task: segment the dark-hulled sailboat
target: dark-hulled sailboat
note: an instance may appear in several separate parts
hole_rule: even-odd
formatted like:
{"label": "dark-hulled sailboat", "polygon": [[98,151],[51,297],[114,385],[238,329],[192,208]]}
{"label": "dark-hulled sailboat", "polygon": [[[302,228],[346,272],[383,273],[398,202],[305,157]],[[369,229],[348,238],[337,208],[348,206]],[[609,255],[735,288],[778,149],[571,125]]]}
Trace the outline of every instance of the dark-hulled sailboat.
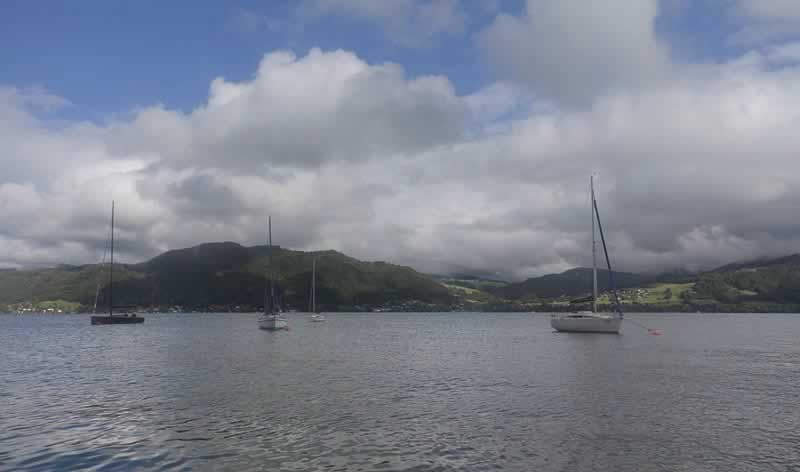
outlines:
{"label": "dark-hulled sailboat", "polygon": [[110,250],[109,281],[108,289],[109,299],[109,308],[108,315],[95,315],[91,316],[91,325],[122,324],[139,324],[144,322],[144,318],[135,314],[130,313],[126,313],[114,315],[113,292],[113,276],[114,254],[114,203],[112,200],[111,221]]}

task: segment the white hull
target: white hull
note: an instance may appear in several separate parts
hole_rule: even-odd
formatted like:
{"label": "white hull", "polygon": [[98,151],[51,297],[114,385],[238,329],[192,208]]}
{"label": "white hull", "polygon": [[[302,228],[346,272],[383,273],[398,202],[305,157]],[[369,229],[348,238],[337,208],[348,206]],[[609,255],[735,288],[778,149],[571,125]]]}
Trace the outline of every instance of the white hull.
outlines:
{"label": "white hull", "polygon": [[311,317],[311,321],[314,322],[322,322],[326,321],[326,317],[320,314],[312,314]]}
{"label": "white hull", "polygon": [[275,315],[262,315],[258,321],[260,329],[269,330],[276,330],[287,329],[288,325],[287,321],[283,318],[279,316]]}
{"label": "white hull", "polygon": [[551,327],[557,331],[562,332],[585,333],[607,333],[618,334],[622,323],[622,319],[615,315],[593,314],[554,314],[551,318]]}

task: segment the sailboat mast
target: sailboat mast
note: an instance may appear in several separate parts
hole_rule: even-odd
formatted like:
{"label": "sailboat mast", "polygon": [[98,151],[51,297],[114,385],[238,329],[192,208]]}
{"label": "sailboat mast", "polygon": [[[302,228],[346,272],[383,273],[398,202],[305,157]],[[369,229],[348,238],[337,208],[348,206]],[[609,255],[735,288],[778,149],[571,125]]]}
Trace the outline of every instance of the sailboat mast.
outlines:
{"label": "sailboat mast", "polygon": [[591,196],[592,200],[591,204],[592,218],[592,313],[597,313],[597,241],[595,237],[594,229],[595,225],[594,220],[594,208],[595,204],[594,195],[594,175],[589,177],[589,187],[591,191]]}
{"label": "sailboat mast", "polygon": [[316,273],[316,256],[312,261],[312,313],[316,313],[315,287]]}
{"label": "sailboat mast", "polygon": [[269,308],[269,312],[271,315],[274,311],[274,301],[275,297],[274,284],[274,272],[272,252],[273,252],[272,242],[271,225],[271,215],[268,218],[268,231],[269,253],[268,261],[269,265],[269,279],[270,287]]}
{"label": "sailboat mast", "polygon": [[621,319],[623,316],[621,305],[614,279],[614,275],[610,260],[601,222],[598,208],[595,199],[593,206],[598,228],[600,235],[608,272],[609,285],[614,298],[615,310]]}
{"label": "sailboat mast", "polygon": [[114,253],[114,211],[115,203],[112,199],[111,226],[110,251],[110,265],[109,274],[110,278],[109,287],[109,316],[113,316],[113,275]]}

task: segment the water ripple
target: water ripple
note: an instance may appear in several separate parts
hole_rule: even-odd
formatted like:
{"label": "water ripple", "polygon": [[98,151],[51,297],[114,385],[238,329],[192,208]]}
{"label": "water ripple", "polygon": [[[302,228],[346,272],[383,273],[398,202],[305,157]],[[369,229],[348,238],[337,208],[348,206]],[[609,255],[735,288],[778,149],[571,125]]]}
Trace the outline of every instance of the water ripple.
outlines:
{"label": "water ripple", "polygon": [[629,333],[622,336],[553,336],[544,317],[525,315],[442,314],[438,315],[333,315],[321,326],[296,317],[291,332],[277,335],[254,330],[253,315],[152,315],[145,326],[90,327],[84,316],[0,317],[0,401],[0,470],[160,470],[491,471],[790,470],[800,464],[800,417],[795,406],[799,393],[800,351],[796,342],[800,329],[792,316],[689,317],[669,314],[658,319],[667,335],[656,338]]}

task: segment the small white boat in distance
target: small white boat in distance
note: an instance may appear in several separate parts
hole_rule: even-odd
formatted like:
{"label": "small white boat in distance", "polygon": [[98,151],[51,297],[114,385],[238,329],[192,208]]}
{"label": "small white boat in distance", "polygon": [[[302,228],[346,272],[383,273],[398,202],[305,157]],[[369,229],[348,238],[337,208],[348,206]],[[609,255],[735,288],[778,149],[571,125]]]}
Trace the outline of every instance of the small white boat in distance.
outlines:
{"label": "small white boat in distance", "polygon": [[288,324],[286,319],[281,316],[279,307],[275,300],[274,273],[274,267],[272,259],[271,217],[268,219],[269,249],[269,265],[270,269],[269,276],[269,291],[265,300],[264,309],[264,313],[258,318],[258,325],[260,329],[273,331],[275,330],[288,329]]}
{"label": "small white boat in distance", "polygon": [[312,262],[312,278],[311,293],[310,302],[311,322],[322,322],[326,321],[325,316],[321,314],[316,311],[316,298],[315,294],[316,278],[316,256]]}
{"label": "small white boat in distance", "polygon": [[[592,175],[590,182],[592,217],[592,246],[593,268],[593,287],[592,312],[564,313],[555,313],[551,315],[551,327],[560,332],[583,333],[605,333],[618,334],[621,328],[623,317],[618,296],[613,280],[613,275],[601,225],[594,192]],[[597,313],[597,301],[598,295],[597,278],[595,224],[595,217],[600,233],[609,274],[610,286],[613,292],[615,305],[618,313]]]}

